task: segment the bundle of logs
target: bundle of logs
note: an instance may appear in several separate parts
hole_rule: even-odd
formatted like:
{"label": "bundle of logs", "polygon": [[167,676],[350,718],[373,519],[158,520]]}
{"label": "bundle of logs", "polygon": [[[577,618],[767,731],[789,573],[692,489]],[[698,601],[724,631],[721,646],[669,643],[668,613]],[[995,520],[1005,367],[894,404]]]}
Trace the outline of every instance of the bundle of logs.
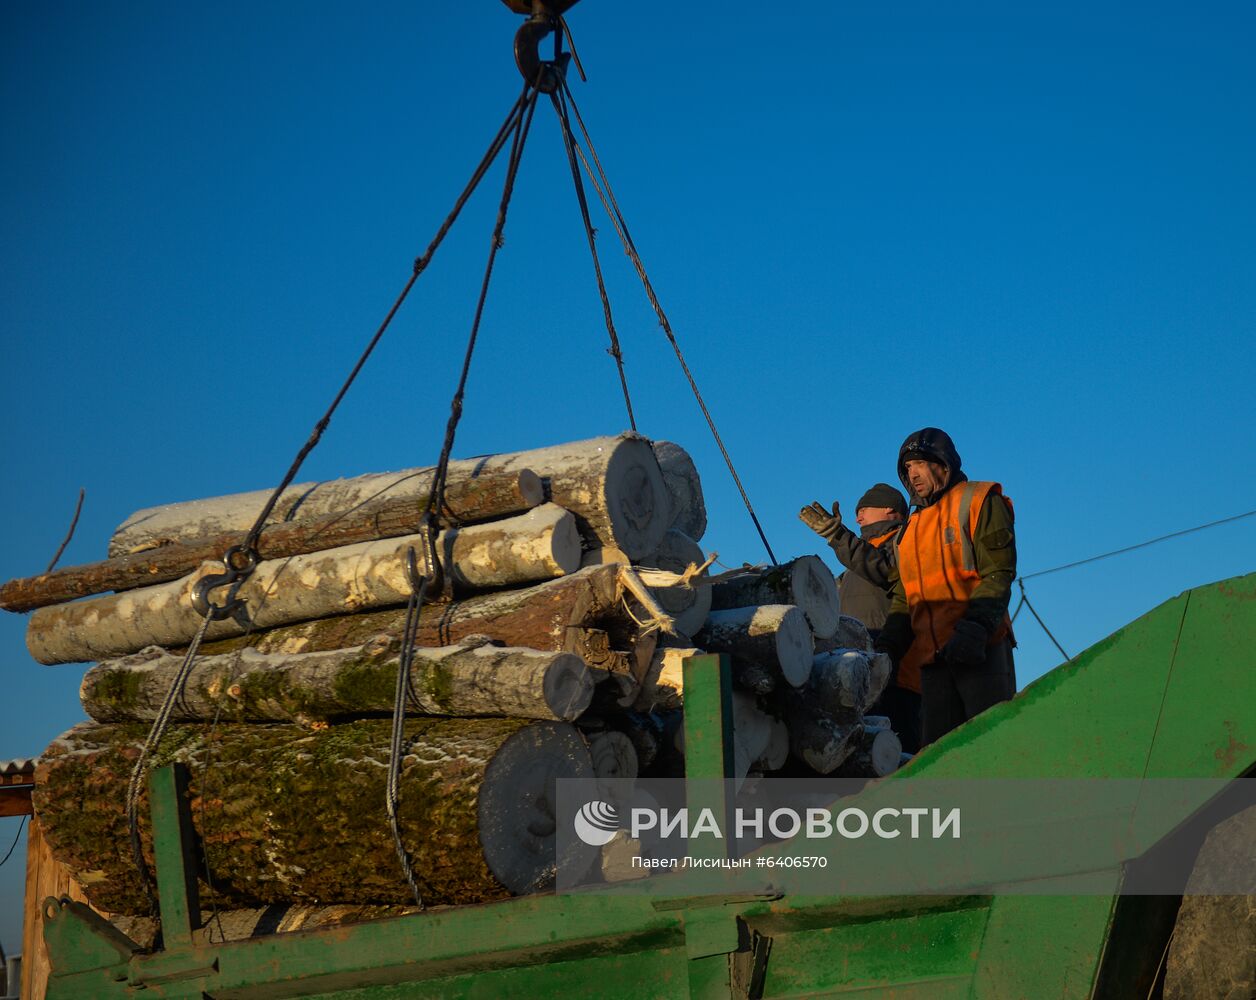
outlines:
{"label": "bundle of logs", "polygon": [[[256,542],[260,562],[240,591],[237,612],[209,624],[151,764],[181,761],[192,769],[192,814],[207,880],[202,897],[228,909],[283,904],[314,908],[412,904],[383,810],[394,697],[404,653],[411,650],[398,822],[427,905],[479,902],[548,889],[555,874],[554,779],[683,775],[683,660],[702,651],[728,653],[734,670],[733,727],[737,778],[756,772],[881,777],[899,766],[901,747],[884,718],[865,715],[888,681],[889,662],[873,654],[863,625],[840,614],[833,576],[817,556],[714,575],[700,543],[707,521],[700,481],[690,456],[677,445],[624,435],[451,463],[434,548],[419,528],[434,477],[428,468],[290,487]],[[130,772],[204,618],[192,604],[197,581],[223,572],[222,554],[242,539],[269,495],[261,491],[137,511],[112,535],[108,560],[9,582],[0,589],[0,608],[31,612],[27,647],[42,664],[94,661],[80,693],[89,718],[48,747],[37,769],[36,809],[54,854],[78,878],[94,906],[116,914],[146,914],[149,903],[130,851],[125,802]],[[434,579],[408,645],[403,642],[415,565]],[[151,861],[146,802],[140,832]]]}

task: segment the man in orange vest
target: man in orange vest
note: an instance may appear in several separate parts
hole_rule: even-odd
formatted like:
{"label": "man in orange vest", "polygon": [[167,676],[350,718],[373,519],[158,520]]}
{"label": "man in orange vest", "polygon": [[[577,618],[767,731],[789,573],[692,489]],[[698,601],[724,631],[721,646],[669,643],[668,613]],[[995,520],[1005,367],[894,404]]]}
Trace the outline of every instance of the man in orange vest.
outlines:
{"label": "man in orange vest", "polygon": [[[857,534],[843,523],[838,502],[833,502],[831,515],[818,501],[800,510],[800,519],[825,539],[846,571],[838,578],[841,613],[860,619],[875,640],[886,620],[890,606],[895,549],[894,540],[905,524],[908,511],[907,504],[899,490],[885,483],[876,483],[857,501],[855,518],[861,531]],[[888,716],[906,752],[915,753],[920,749],[920,694],[918,685],[913,688],[900,683],[888,685],[867,714]]]}
{"label": "man in orange vest", "polygon": [[1012,506],[999,483],[970,481],[961,469],[961,459],[949,435],[929,426],[909,436],[899,450],[898,473],[916,507],[898,539],[890,611],[875,647],[892,656],[899,684],[918,685],[922,695],[922,743],[926,745],[995,704],[1012,698],[1016,690],[1012,649],[1015,644],[1007,609],[1016,572],[1016,556]]}

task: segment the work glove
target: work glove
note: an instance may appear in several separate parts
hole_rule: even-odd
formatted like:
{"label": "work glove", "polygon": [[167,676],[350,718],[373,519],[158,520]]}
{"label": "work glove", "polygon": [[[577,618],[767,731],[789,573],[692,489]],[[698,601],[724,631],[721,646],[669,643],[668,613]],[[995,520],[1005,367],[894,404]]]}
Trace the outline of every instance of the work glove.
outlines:
{"label": "work glove", "polygon": [[963,619],[956,624],[954,633],[942,649],[942,660],[954,666],[978,666],[985,662],[988,636],[987,630],[981,625],[971,620]]}
{"label": "work glove", "polygon": [[840,529],[842,522],[838,501],[833,501],[831,514],[818,502],[813,502],[800,510],[799,517],[806,525],[827,541],[831,541]]}

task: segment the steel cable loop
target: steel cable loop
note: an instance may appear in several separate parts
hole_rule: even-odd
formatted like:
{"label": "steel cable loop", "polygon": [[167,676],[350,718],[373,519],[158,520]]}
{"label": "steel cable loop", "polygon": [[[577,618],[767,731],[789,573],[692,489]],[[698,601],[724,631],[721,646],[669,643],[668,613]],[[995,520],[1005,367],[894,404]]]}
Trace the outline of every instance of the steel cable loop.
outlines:
{"label": "steel cable loop", "polygon": [[616,362],[630,426],[635,433],[637,428],[625,372],[623,356],[613,318],[610,300],[607,292],[596,246],[596,232],[591,221],[587,199],[574,147],[575,141],[561,88],[549,95],[560,122],[565,147],[581,214],[592,259],[610,344],[608,352]]}
{"label": "steel cable loop", "polygon": [[[305,459],[319,442],[333,415],[405,300],[420,275],[429,263],[471,196],[512,133],[517,134],[524,110],[529,104],[529,87],[525,85],[462,192],[425,251],[414,263],[411,275],[324,414],[318,421],[280,483],[271,494],[238,549],[252,555],[251,563],[256,563],[256,546],[259,536],[284,491],[293,481]],[[141,750],[128,785],[126,809],[133,858],[154,914],[159,916],[159,906],[151,874],[143,857],[138,820],[138,806],[146,763],[161,741],[174,708],[182,698],[186,682],[212,617],[206,615],[188,649]]]}
{"label": "steel cable loop", "polygon": [[463,399],[497,252],[504,244],[503,235],[508,209],[524,148],[534,115],[539,89],[527,96],[525,113],[516,119],[507,170],[487,262],[458,384],[453,397],[443,445],[420,528],[427,549],[425,572],[419,576],[413,549],[407,553],[407,569],[411,586],[394,695],[386,789],[386,811],[399,863],[417,905],[424,906],[411,861],[401,833],[399,814],[401,766],[405,748],[404,723],[407,700],[413,698],[410,674],[416,648],[420,615],[428,589],[439,567],[436,545],[436,513],[443,506],[448,467],[457,427],[463,410]]}
{"label": "steel cable loop", "polygon": [[[594,178],[593,183],[646,292],[647,297],[674,352],[757,532],[773,564],[778,563],[762,526],[688,365],[646,272],[627,227],[626,223],[570,88],[564,79],[561,87],[579,126],[601,183]],[[576,148],[592,180],[594,173],[578,144]]]}

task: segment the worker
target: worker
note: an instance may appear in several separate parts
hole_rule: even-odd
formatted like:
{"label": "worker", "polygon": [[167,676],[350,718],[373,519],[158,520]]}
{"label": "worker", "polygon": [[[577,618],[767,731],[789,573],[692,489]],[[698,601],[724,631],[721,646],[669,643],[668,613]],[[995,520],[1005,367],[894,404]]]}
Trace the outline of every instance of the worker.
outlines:
{"label": "worker", "polygon": [[921,693],[922,741],[925,746],[993,705],[1014,696],[1016,688],[1012,650],[1015,644],[1008,612],[1011,587],[1017,571],[1012,506],[998,483],[969,481],[961,467],[961,459],[950,437],[940,429],[927,427],[908,436],[899,451],[898,473],[916,508],[898,539],[890,611],[874,646],[892,657],[898,682],[910,685],[917,679]]}
{"label": "worker", "polygon": [[[846,571],[837,579],[842,613],[860,619],[868,629],[870,636],[876,639],[889,611],[895,556],[894,540],[906,521],[908,509],[904,496],[892,486],[880,482],[869,489],[856,504],[855,519],[860,529],[858,536],[843,523],[839,503],[833,502],[831,514],[817,502],[800,510],[800,518],[825,538]],[[897,682],[889,683],[867,714],[887,716],[905,751],[915,754],[920,748],[920,690]]]}

